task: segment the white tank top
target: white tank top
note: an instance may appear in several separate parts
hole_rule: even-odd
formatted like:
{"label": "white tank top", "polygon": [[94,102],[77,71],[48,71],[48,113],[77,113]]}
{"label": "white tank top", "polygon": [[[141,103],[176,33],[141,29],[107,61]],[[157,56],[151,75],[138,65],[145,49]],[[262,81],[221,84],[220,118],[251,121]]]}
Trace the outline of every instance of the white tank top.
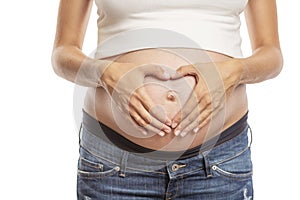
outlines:
{"label": "white tank top", "polygon": [[240,14],[244,9],[248,0],[95,0],[98,10],[98,43],[95,58],[99,59],[135,50],[147,48],[176,47],[196,48],[218,52],[233,57],[242,57],[240,30]]}

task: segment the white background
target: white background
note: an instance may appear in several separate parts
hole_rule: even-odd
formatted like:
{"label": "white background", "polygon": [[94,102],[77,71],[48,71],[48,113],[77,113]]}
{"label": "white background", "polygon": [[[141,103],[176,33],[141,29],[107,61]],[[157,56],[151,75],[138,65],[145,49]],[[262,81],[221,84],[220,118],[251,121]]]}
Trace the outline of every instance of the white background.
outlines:
{"label": "white background", "polygon": [[[58,4],[58,0],[46,0],[42,1],[32,0],[18,1],[2,1],[0,8],[1,32],[0,43],[1,57],[0,80],[1,104],[0,125],[0,152],[1,156],[0,173],[0,189],[1,199],[72,200],[76,198],[76,170],[78,151],[77,129],[73,118],[73,96],[74,88],[73,84],[56,76],[52,69],[50,59],[55,30]],[[252,149],[252,155],[254,166],[254,187],[256,200],[277,199],[297,199],[299,195],[299,189],[296,181],[300,179],[298,171],[299,158],[298,154],[300,145],[299,134],[299,92],[300,81],[299,56],[298,47],[300,43],[298,24],[296,19],[300,19],[299,8],[295,5],[295,1],[291,2],[280,0],[278,4],[279,25],[282,49],[284,56],[284,68],[281,74],[275,79],[258,84],[248,86],[249,104],[249,122],[253,130],[254,138]],[[83,51],[88,54],[96,47],[96,10],[94,6],[87,33]],[[245,55],[251,54],[244,21],[242,26],[243,50]]]}

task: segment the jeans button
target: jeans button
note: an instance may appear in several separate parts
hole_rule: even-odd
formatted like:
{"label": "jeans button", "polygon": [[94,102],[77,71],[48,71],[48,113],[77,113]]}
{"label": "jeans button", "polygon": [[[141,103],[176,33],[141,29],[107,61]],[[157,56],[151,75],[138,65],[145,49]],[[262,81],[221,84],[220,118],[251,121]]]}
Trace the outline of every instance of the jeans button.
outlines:
{"label": "jeans button", "polygon": [[172,171],[177,171],[179,169],[179,165],[177,164],[173,164],[172,167]]}

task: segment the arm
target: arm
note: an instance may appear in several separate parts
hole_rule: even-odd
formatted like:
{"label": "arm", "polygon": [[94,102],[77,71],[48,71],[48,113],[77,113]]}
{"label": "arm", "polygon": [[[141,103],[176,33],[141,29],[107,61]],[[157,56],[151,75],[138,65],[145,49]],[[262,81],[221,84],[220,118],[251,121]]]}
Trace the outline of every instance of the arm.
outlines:
{"label": "arm", "polygon": [[280,72],[282,68],[283,64],[283,59],[280,47],[278,32],[276,4],[276,0],[249,0],[248,5],[245,10],[245,15],[249,34],[253,53],[250,57],[239,59],[235,59],[239,62],[243,69],[243,73],[241,74],[239,83],[242,84],[256,83],[272,78],[276,77]]}
{"label": "arm", "polygon": [[57,21],[56,34],[51,59],[53,68],[56,74],[61,77],[77,84],[89,87],[95,87],[99,86],[99,79],[104,70],[109,63],[107,60],[97,60],[87,57],[82,51],[82,47],[85,34],[89,18],[93,0],[61,0],[59,8]]}
{"label": "arm", "polygon": [[227,61],[214,63],[197,63],[192,65],[182,66],[177,70],[177,73],[171,77],[175,79],[187,75],[195,75],[197,82],[193,93],[181,111],[175,117],[171,126],[175,129],[174,134],[184,136],[192,129],[196,133],[209,122],[213,117],[222,112],[225,113],[224,109],[225,105],[226,99],[238,85],[243,84],[258,83],[274,77],[279,74],[282,68],[283,62],[278,36],[276,4],[276,0],[249,0],[245,13],[250,38],[253,51],[252,56],[245,58],[234,58]]}
{"label": "arm", "polygon": [[164,73],[163,67],[155,64],[149,64],[137,67],[135,63],[122,63],[106,60],[98,60],[90,58],[83,54],[82,50],[82,46],[89,18],[93,0],[61,0],[59,8],[56,33],[52,55],[51,59],[54,71],[59,76],[65,79],[86,87],[105,87],[110,94],[112,98],[127,115],[125,117],[132,117],[136,124],[146,129],[164,136],[163,131],[170,132],[170,128],[163,123],[168,120],[169,125],[171,120],[166,118],[158,111],[149,111],[154,105],[153,101],[147,94],[145,90],[142,86],[146,75],[151,75],[163,80],[169,80],[169,75]]}

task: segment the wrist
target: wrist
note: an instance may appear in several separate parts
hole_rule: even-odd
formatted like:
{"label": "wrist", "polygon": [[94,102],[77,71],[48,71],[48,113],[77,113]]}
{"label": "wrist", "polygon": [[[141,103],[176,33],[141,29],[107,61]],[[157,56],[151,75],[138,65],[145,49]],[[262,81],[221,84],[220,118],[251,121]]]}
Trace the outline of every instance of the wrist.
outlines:
{"label": "wrist", "polygon": [[231,77],[234,77],[236,86],[241,84],[245,84],[244,79],[245,81],[246,69],[242,60],[243,59],[236,58],[229,60],[229,66],[232,70],[231,73]]}
{"label": "wrist", "polygon": [[113,61],[107,60],[96,60],[98,81],[98,87],[102,87],[106,89],[107,89],[107,83],[106,83],[109,79],[113,79],[113,73],[110,72],[112,67],[113,66],[120,63],[118,63]]}

